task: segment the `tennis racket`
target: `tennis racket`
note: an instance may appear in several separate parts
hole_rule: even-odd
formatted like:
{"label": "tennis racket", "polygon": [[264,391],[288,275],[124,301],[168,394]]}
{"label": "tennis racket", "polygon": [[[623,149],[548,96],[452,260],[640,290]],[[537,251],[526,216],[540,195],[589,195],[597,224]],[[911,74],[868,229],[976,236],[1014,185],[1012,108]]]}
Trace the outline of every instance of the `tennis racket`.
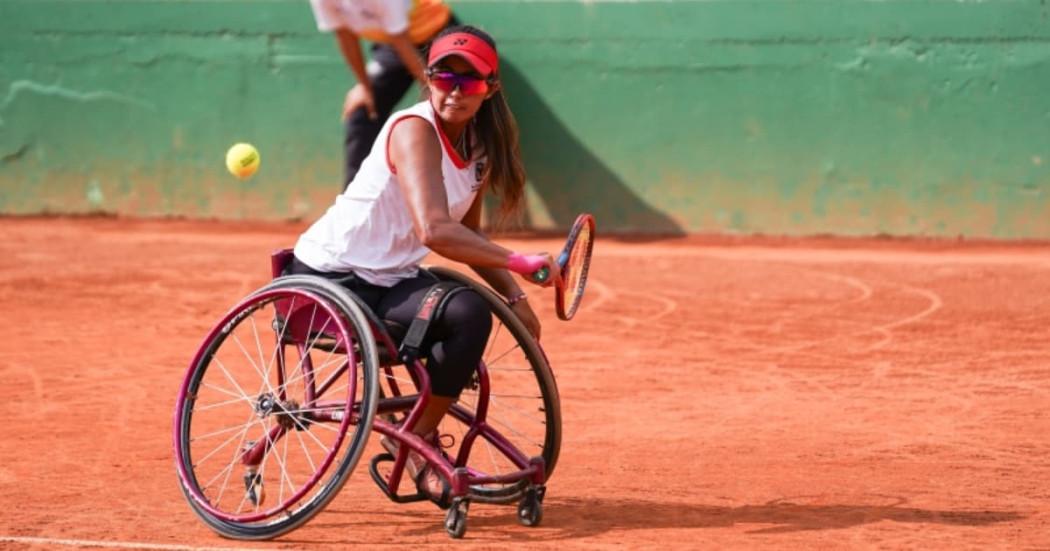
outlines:
{"label": "tennis racket", "polygon": [[[585,290],[595,235],[595,221],[592,215],[584,213],[578,216],[572,227],[565,245],[556,260],[561,272],[561,279],[555,283],[556,293],[556,311],[559,318],[566,321],[572,319],[579,307]],[[532,279],[539,283],[545,283],[550,276],[550,270],[545,267],[532,274]]]}

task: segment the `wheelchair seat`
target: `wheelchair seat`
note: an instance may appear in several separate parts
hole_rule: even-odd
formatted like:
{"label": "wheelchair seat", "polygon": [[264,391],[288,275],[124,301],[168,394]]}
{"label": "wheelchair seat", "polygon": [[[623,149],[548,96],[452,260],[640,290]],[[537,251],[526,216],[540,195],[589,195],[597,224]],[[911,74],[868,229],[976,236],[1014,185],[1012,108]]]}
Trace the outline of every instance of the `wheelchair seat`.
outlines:
{"label": "wheelchair seat", "polygon": [[290,264],[294,256],[293,249],[287,248],[275,250],[271,254],[271,266],[272,278],[275,279],[283,275],[285,270]]}
{"label": "wheelchair seat", "polygon": [[[362,309],[372,323],[374,328],[378,328],[390,341],[395,347],[399,346],[407,333],[407,328],[400,324],[389,320],[382,320],[358,297],[348,289],[347,293]],[[288,248],[274,250],[271,254],[271,275],[275,279],[284,275],[294,256],[293,249]],[[401,363],[395,350],[391,351],[385,346],[378,346],[380,365],[397,365]]]}

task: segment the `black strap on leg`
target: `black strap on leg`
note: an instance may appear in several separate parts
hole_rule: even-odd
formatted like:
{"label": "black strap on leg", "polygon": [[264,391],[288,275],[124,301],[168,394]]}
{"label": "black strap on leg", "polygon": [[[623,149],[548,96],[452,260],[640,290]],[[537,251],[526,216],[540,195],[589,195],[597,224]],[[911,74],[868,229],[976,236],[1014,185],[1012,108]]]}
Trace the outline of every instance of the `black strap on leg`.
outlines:
{"label": "black strap on leg", "polygon": [[404,363],[408,364],[418,359],[421,347],[432,320],[440,316],[449,298],[455,293],[467,289],[463,285],[455,282],[440,282],[430,287],[424,297],[417,313],[411,323],[399,349],[399,357]]}

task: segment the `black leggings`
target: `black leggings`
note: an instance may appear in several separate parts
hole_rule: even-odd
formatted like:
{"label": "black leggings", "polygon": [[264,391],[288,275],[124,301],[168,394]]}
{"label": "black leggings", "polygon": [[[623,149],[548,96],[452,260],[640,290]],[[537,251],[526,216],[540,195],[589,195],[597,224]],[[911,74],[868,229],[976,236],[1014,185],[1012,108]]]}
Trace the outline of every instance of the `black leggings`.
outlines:
{"label": "black leggings", "polygon": [[[491,329],[491,311],[486,301],[472,289],[452,294],[441,315],[432,321],[420,350],[426,351],[426,367],[431,378],[433,395],[457,398],[480,363]],[[376,286],[354,277],[352,273],[328,273],[315,270],[294,258],[287,272],[293,274],[310,274],[336,280],[358,296],[382,319],[390,321],[407,328],[416,314],[426,292],[436,281],[430,276],[422,274],[414,278],[402,280],[392,287]]]}

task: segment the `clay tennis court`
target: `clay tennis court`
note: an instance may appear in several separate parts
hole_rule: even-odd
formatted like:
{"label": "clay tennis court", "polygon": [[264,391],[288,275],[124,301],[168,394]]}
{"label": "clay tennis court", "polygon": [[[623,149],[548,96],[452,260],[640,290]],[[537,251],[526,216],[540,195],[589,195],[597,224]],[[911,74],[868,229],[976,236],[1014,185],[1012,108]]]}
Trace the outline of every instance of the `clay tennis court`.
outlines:
{"label": "clay tennis court", "polygon": [[[564,422],[561,460],[548,490],[542,527],[518,526],[512,507],[473,506],[466,539],[454,543],[440,526],[445,515],[429,504],[394,505],[379,493],[361,465],[333,503],[308,525],[274,542],[238,542],[219,538],[194,516],[178,489],[171,444],[171,414],[185,368],[207,330],[230,305],[268,279],[270,250],[292,244],[302,225],[104,219],[34,219],[0,218],[0,305],[3,437],[0,441],[0,547],[18,549],[86,547],[141,548],[343,548],[351,546],[498,548],[510,544],[544,548],[1050,548],[1050,245],[843,239],[699,238],[641,242],[598,238],[585,305],[572,323],[554,318],[552,291],[531,293],[547,332],[542,340],[558,379]],[[518,250],[556,250],[559,238],[508,241]]]}

